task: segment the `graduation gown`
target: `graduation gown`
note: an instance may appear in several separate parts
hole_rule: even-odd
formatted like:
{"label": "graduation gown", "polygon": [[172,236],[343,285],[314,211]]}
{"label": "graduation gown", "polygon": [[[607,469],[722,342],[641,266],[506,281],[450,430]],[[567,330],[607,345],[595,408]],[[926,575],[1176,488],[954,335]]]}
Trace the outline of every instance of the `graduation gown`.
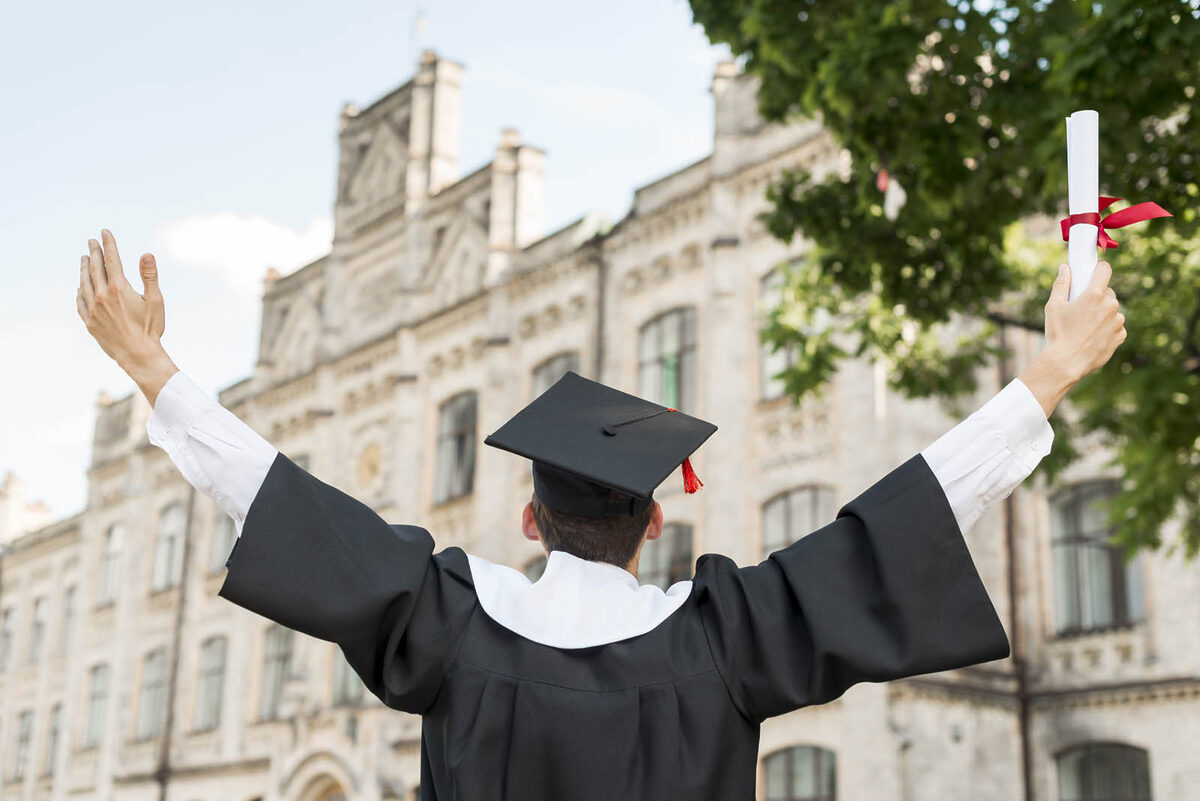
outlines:
{"label": "graduation gown", "polygon": [[689,595],[670,614],[643,634],[587,648],[557,648],[523,637],[490,617],[479,600],[467,554],[456,546],[435,551],[434,537],[418,526],[388,524],[366,505],[308,473],[279,451],[248,508],[219,595],[289,628],[338,644],[369,690],[391,708],[421,715],[421,801],[580,801],[754,799],[760,723],[770,717],[837,698],[856,682],[884,681],[1004,658],[1010,653],[1005,633],[975,568],[945,491],[922,454],[914,456],[843,506],[834,521],[753,566],[739,567],[727,556],[707,553],[697,558]]}

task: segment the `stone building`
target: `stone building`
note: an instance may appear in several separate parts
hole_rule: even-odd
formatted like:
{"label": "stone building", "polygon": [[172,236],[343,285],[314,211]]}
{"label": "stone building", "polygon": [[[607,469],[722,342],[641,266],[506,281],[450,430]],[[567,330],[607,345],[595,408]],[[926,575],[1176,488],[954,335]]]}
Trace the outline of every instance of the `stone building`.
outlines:
{"label": "stone building", "polygon": [[[784,246],[758,222],[767,183],[783,169],[844,170],[845,157],[815,121],[768,125],[757,117],[753,82],[723,64],[714,77],[715,124],[712,155],[637,190],[628,214],[609,230],[586,217],[553,232],[543,231],[543,153],[506,129],[490,163],[463,177],[457,173],[461,66],[426,52],[413,79],[366,107],[341,112],[334,240],[329,254],[285,277],[269,270],[263,287],[261,338],[253,374],[219,392],[221,402],[314,475],[360,499],[389,521],[422,523],[438,541],[538,574],[540,549],[520,536],[518,515],[532,488],[527,461],[481,445],[481,440],[568,368],[693,413],[721,426],[693,461],[706,488],[688,497],[677,472],[656,493],[667,515],[667,535],[645,549],[640,581],[664,584],[686,577],[701,552],[723,552],[745,566],[829,521],[844,503],[959,422],[933,401],[905,401],[888,388],[881,364],[847,361],[823,396],[795,407],[772,377],[789,356],[764,352],[757,339],[762,309],[779,290],[777,265],[805,256],[802,237]],[[86,509],[57,523],[16,511],[0,569],[0,799],[274,801],[414,799],[419,775],[419,718],[387,709],[364,690],[333,645],[290,632],[217,598],[234,530],[212,500],[194,491],[146,434],[147,402],[138,392],[98,402]],[[762,729],[759,798],[766,801],[1200,799],[1200,574],[1178,556],[1146,554],[1124,567],[1103,543],[1104,525],[1091,504],[1117,481],[1101,443],[1089,443],[1086,457],[1054,488],[1035,478],[991,508],[966,534],[976,562],[1021,658],[887,684],[860,684],[832,703],[770,720]],[[1043,345],[1037,335],[1010,332],[1012,364],[983,369],[975,409],[1021,371]]]}

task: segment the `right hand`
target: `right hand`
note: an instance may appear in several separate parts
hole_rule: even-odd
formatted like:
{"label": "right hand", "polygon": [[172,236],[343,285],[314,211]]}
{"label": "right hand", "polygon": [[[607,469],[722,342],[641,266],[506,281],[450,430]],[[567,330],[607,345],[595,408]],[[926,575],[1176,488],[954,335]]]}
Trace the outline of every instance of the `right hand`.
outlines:
{"label": "right hand", "polygon": [[1046,348],[1056,353],[1060,362],[1076,380],[1104,365],[1128,335],[1124,327],[1125,315],[1119,312],[1119,302],[1114,291],[1108,284],[1112,274],[1111,265],[1105,261],[1099,261],[1088,287],[1072,301],[1067,300],[1071,282],[1070,269],[1063,264],[1045,308]]}
{"label": "right hand", "polygon": [[156,263],[152,254],[147,253],[142,256],[139,265],[144,291],[140,295],[126,279],[115,239],[108,229],[102,229],[101,240],[88,239],[89,254],[81,256],[80,285],[77,291],[77,310],[88,332],[106,353],[128,372],[132,366],[162,349],[160,340],[165,328],[164,300],[159,288]]}

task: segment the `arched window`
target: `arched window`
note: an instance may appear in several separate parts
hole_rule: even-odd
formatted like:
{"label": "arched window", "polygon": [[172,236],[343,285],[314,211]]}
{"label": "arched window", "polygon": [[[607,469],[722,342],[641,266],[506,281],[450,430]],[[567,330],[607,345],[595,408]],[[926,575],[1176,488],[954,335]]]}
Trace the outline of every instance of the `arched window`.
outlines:
{"label": "arched window", "polygon": [[105,664],[99,664],[92,667],[89,672],[87,707],[84,730],[82,735],[81,746],[85,749],[94,748],[99,745],[104,727],[109,689],[109,666]]}
{"label": "arched window", "polygon": [[120,524],[113,524],[106,530],[100,562],[97,603],[102,604],[112,603],[116,600],[120,579],[120,561],[124,535],[124,527]]}
{"label": "arched window", "polygon": [[639,360],[638,394],[650,401],[686,412],[695,411],[697,377],[696,373],[697,355],[696,312],[692,306],[669,311],[654,318],[642,326],[639,333]]}
{"label": "arched window", "polygon": [[47,619],[48,599],[44,595],[34,601],[31,631],[30,635],[28,659],[30,664],[36,664],[41,658],[45,636]]}
{"label": "arched window", "polygon": [[165,721],[166,705],[167,655],[165,648],[158,648],[148,654],[143,661],[141,685],[136,732],[136,739],[143,740],[158,736],[161,732]]}
{"label": "arched window", "polygon": [[1103,480],[1076,484],[1057,493],[1050,499],[1054,603],[1057,634],[1064,635],[1129,625],[1143,618],[1142,564],[1140,554],[1126,564],[1122,550],[1109,544],[1112,528],[1106,524],[1105,500],[1117,492],[1117,481]]}
{"label": "arched window", "polygon": [[182,575],[182,563],[186,514],[182,503],[174,502],[160,510],[151,588],[156,591],[175,586],[179,583]]}
{"label": "arched window", "polygon": [[434,503],[437,504],[472,494],[476,443],[476,423],[477,397],[475,392],[464,392],[452,397],[439,407],[435,481],[434,486]]}
{"label": "arched window", "polygon": [[807,485],[795,488],[772,498],[763,507],[763,557],[795,542],[804,536],[832,522],[836,514],[835,493],[833,487],[826,485]]}
{"label": "arched window", "polygon": [[195,721],[195,731],[204,731],[216,728],[220,724],[227,646],[227,639],[222,636],[207,638],[201,645],[199,670],[197,686]]}
{"label": "arched window", "polygon": [[656,541],[649,541],[644,544],[639,560],[638,574],[641,583],[655,585],[665,590],[678,581],[689,579],[692,574],[692,526],[682,523],[664,524],[662,537]]}
{"label": "arched window", "polygon": [[544,555],[538,555],[526,562],[522,569],[523,574],[532,581],[536,582],[544,572],[547,564],[547,557]]}
{"label": "arched window", "polygon": [[293,643],[293,631],[276,623],[267,629],[264,636],[263,672],[261,686],[259,714],[260,720],[272,720],[278,717],[284,686],[290,673]]}
{"label": "arched window", "polygon": [[1143,749],[1116,743],[1084,743],[1061,752],[1056,758],[1059,783],[1059,801],[1151,801],[1148,753]]}
{"label": "arched window", "polygon": [[580,361],[578,352],[572,351],[558,354],[542,362],[533,370],[532,379],[532,396],[536,397],[540,395],[561,378],[568,371],[579,372]]}
{"label": "arched window", "polygon": [[766,801],[834,801],[836,790],[836,767],[835,754],[830,750],[809,746],[794,746],[772,753],[764,758],[764,796]]}

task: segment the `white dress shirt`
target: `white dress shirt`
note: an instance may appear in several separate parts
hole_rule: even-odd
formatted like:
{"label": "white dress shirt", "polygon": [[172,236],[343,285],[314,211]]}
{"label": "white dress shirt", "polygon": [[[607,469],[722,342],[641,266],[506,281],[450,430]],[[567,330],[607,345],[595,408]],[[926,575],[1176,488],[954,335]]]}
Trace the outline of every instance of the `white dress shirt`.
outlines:
{"label": "white dress shirt", "polygon": [[[584,560],[557,550],[549,556],[544,574],[533,583],[521,571],[468,554],[472,576],[483,611],[507,628],[536,642],[563,648],[579,648],[616,641],[647,632],[678,608],[691,592],[691,581],[679,581],[665,591],[652,585],[640,586],[632,574],[614,565]],[[961,530],[966,532],[993,501],[1009,495],[1050,451],[1054,433],[1039,403],[1021,379],[1014,379],[992,399],[920,452],[943,488]],[[239,538],[247,512],[278,452],[275,447],[181,372],[177,370],[161,388],[146,424],[150,442],[164,450],[186,479],[233,519]],[[594,614],[598,608],[607,610],[604,616]]]}

